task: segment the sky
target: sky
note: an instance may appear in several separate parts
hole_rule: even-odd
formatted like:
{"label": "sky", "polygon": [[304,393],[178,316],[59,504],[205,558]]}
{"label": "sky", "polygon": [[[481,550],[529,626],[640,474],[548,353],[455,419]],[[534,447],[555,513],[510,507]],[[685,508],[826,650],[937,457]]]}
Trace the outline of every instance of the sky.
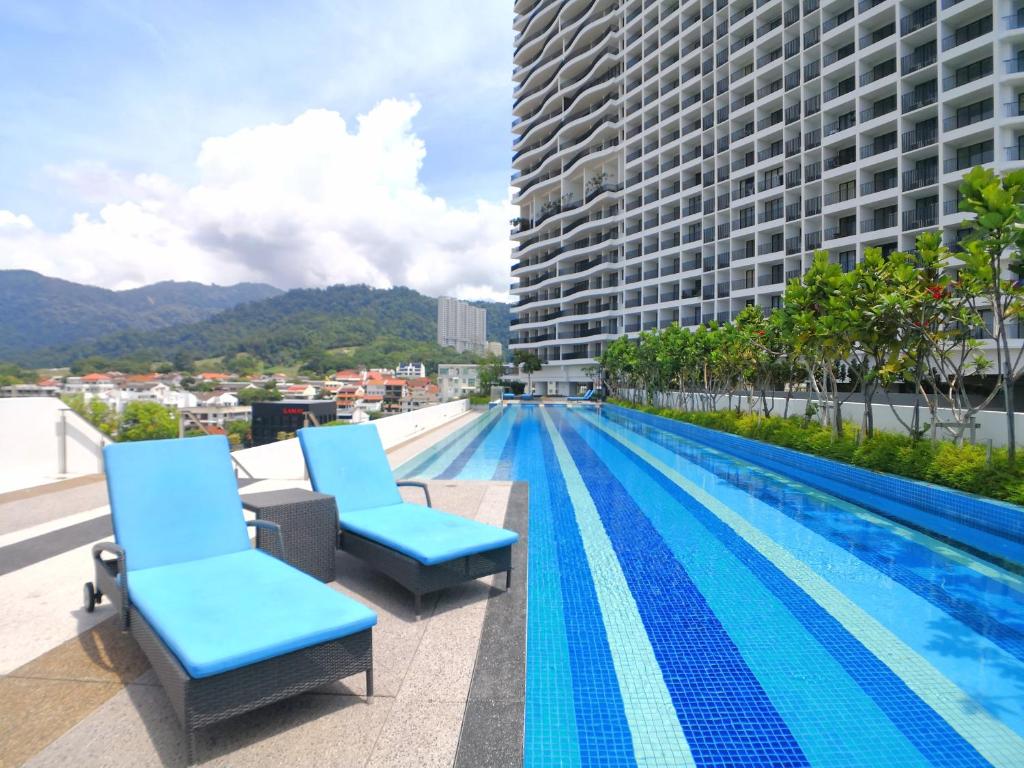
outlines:
{"label": "sky", "polygon": [[258,0],[0,0],[0,184],[0,269],[18,268],[119,290],[168,279],[224,284],[254,280],[285,288],[364,282],[377,286],[406,285],[431,295],[453,294],[466,298],[506,298],[509,280],[510,158],[512,11],[508,0],[295,0],[286,3]]}

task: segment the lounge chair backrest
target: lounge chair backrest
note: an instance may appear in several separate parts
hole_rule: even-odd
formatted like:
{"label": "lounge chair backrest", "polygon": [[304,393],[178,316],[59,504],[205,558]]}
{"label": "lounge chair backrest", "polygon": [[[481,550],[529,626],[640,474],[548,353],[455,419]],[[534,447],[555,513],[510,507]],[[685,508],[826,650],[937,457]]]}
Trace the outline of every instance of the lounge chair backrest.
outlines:
{"label": "lounge chair backrest", "polygon": [[227,440],[223,435],[112,444],[104,448],[106,478],[116,541],[125,549],[128,570],[136,570],[242,551],[250,547],[235,475],[232,468]]}
{"label": "lounge chair backrest", "polygon": [[594,390],[592,389],[588,389],[585,393],[583,397],[584,400],[588,400],[592,398],[594,394]]}
{"label": "lounge chair backrest", "polygon": [[401,497],[376,428],[373,424],[353,425],[299,429],[298,435],[313,488],[318,492],[335,496],[340,513],[401,503]]}

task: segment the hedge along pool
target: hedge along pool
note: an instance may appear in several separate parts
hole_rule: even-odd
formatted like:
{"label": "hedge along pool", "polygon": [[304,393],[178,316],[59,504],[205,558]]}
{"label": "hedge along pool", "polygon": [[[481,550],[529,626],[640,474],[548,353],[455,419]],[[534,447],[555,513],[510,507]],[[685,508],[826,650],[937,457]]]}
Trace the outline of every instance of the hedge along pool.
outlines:
{"label": "hedge along pool", "polygon": [[[1024,766],[1024,587],[1022,546],[1010,541],[993,561],[977,545],[960,548],[916,523],[906,525],[886,512],[883,493],[845,489],[834,479],[831,494],[795,479],[798,470],[781,474],[679,434],[671,422],[617,408],[517,406],[492,410],[397,470],[398,477],[523,480],[529,484],[530,511],[525,765],[788,766]],[[843,499],[871,499],[877,510]]]}

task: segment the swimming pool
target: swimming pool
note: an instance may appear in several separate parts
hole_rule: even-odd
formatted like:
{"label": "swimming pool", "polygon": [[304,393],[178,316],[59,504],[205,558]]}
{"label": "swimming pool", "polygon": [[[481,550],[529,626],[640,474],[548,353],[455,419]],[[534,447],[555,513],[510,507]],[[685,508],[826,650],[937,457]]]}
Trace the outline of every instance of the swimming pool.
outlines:
{"label": "swimming pool", "polygon": [[525,765],[784,766],[1024,766],[1024,577],[891,519],[619,412],[526,405],[493,410],[398,469],[399,477],[520,480],[528,482],[530,504]]}

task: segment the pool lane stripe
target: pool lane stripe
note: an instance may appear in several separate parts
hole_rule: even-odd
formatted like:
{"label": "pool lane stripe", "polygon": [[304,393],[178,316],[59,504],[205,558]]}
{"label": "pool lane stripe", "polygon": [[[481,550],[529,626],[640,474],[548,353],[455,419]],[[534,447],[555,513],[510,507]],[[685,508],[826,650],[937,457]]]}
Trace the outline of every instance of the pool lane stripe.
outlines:
{"label": "pool lane stripe", "polygon": [[[575,718],[581,763],[586,766],[635,766],[633,740],[625,712],[591,571],[573,515],[570,498],[561,474],[552,470],[557,464],[554,448],[537,415],[528,416],[537,437],[537,447],[530,452],[541,460],[532,463],[527,478],[532,487],[543,484],[546,490],[546,504],[535,506],[531,503],[531,530],[535,530],[534,515],[548,518],[559,576],[562,599],[561,611],[568,650],[569,665],[572,673],[571,690],[575,706]],[[528,623],[538,624],[534,613],[531,587]],[[531,562],[529,571],[532,579],[536,568],[545,566]],[[534,656],[535,650],[531,644],[527,656]],[[528,702],[532,693],[528,686]],[[536,415],[541,409],[532,409]],[[542,665],[543,659],[534,659]],[[563,727],[557,723],[548,726]]]}
{"label": "pool lane stripe", "polygon": [[496,465],[492,479],[497,481],[504,480],[512,480],[520,434],[526,409],[519,408],[517,411],[511,431],[508,439]]}
{"label": "pool lane stripe", "polygon": [[414,457],[396,469],[395,476],[402,478],[408,478],[419,477],[432,479],[436,477],[436,473],[448,465],[486,424],[492,414],[486,413],[473,419],[454,433],[443,439],[434,446],[428,448],[420,455]]}
{"label": "pool lane stripe", "polygon": [[[890,552],[881,553],[874,551],[847,533],[836,528],[833,508],[822,509],[826,502],[820,493],[806,493],[803,487],[798,488],[796,500],[770,476],[765,483],[753,481],[751,477],[744,478],[739,466],[725,467],[721,460],[695,447],[668,444],[656,433],[642,436],[681,456],[724,482],[762,502],[857,558],[862,562],[936,607],[1019,660],[1024,660],[1024,633],[1002,622],[998,617],[947,591],[942,581],[934,582],[926,579],[905,564],[913,558],[919,559],[928,551],[912,540],[904,539],[902,558],[893,558]],[[866,526],[871,524],[858,514],[856,524]],[[734,457],[725,456],[726,461],[735,462]]]}
{"label": "pool lane stripe", "polygon": [[501,420],[500,411],[496,416],[491,418],[488,422],[469,442],[451,462],[448,467],[436,475],[437,479],[455,479],[484,442],[488,436]]}
{"label": "pool lane stripe", "polygon": [[553,417],[597,510],[631,590],[678,717],[697,765],[766,765],[809,766],[809,762],[788,727],[718,619],[675,556],[636,503],[615,476],[613,468],[605,464],[561,415]]}
{"label": "pool lane stripe", "polygon": [[684,736],[670,695],[632,593],[590,493],[561,436],[555,429],[545,408],[544,421],[566,486],[586,557],[592,573],[598,574],[594,584],[621,693],[626,718],[632,733],[636,763],[641,766],[696,766],[694,758]]}
{"label": "pool lane stripe", "polygon": [[492,411],[500,411],[493,426],[477,446],[475,451],[459,470],[456,476],[459,480],[491,480],[501,457],[509,440],[515,424],[515,417],[506,410],[502,412],[495,407]]}
{"label": "pool lane stripe", "polygon": [[[640,461],[622,459],[622,446],[608,439],[588,422],[575,421],[572,425],[607,466],[614,466],[618,479],[635,498],[643,498],[643,511],[704,596],[814,766],[883,764],[903,768],[933,768],[875,701],[851,676],[781,600],[714,534],[669,491],[650,477],[651,468]],[[832,736],[843,728],[841,740]]]}
{"label": "pool lane stripe", "polygon": [[[681,500],[698,513],[701,508],[721,521],[721,534],[731,528],[734,551],[767,577],[777,570],[769,585],[798,609],[805,623],[847,668],[853,679],[860,679],[912,741],[934,764],[982,764],[962,749],[966,746],[999,768],[1020,768],[1024,761],[1024,739],[992,715],[911,648],[812,569],[693,482],[636,443],[619,436],[594,420],[596,427],[625,447],[625,454],[634,454],[658,471],[651,474],[658,482],[670,481],[682,491]],[[936,745],[921,739],[918,728],[935,713],[962,738],[955,741],[947,739]],[[873,673],[869,683],[866,676],[879,662],[892,671],[900,686],[911,690],[926,707],[914,705],[915,697],[899,696],[899,688],[890,681],[883,689],[879,684],[885,681]],[[785,588],[787,579],[821,608],[813,623],[795,590]],[[835,648],[837,642],[849,635],[871,653],[857,656],[855,647]],[[831,620],[846,630],[828,629]],[[960,763],[956,763],[954,750],[961,752]],[[764,563],[773,568],[758,567]]]}
{"label": "pool lane stripe", "polygon": [[[921,530],[907,525],[885,515],[869,511],[863,507],[762,466],[747,465],[752,474],[766,478],[769,482],[791,488],[803,495],[825,500],[831,507],[840,509],[887,533],[907,540],[961,566],[1018,592],[1024,593],[1024,577],[971,554]],[[619,426],[653,441],[676,454],[684,452],[687,459],[693,461],[702,456],[710,456],[736,463],[737,457],[668,429],[659,429],[651,425],[633,420],[622,414],[607,410],[602,416]],[[654,438],[655,433],[671,438],[671,442]]]}
{"label": "pool lane stripe", "polygon": [[529,529],[527,580],[527,628],[526,689],[524,737],[524,768],[544,768],[556,759],[559,765],[569,768],[580,766],[580,753],[575,714],[576,705],[563,608],[564,601],[554,526],[549,512],[550,502],[538,426],[535,420],[521,421],[519,442],[523,449],[515,455],[514,473],[517,479],[528,481]]}

